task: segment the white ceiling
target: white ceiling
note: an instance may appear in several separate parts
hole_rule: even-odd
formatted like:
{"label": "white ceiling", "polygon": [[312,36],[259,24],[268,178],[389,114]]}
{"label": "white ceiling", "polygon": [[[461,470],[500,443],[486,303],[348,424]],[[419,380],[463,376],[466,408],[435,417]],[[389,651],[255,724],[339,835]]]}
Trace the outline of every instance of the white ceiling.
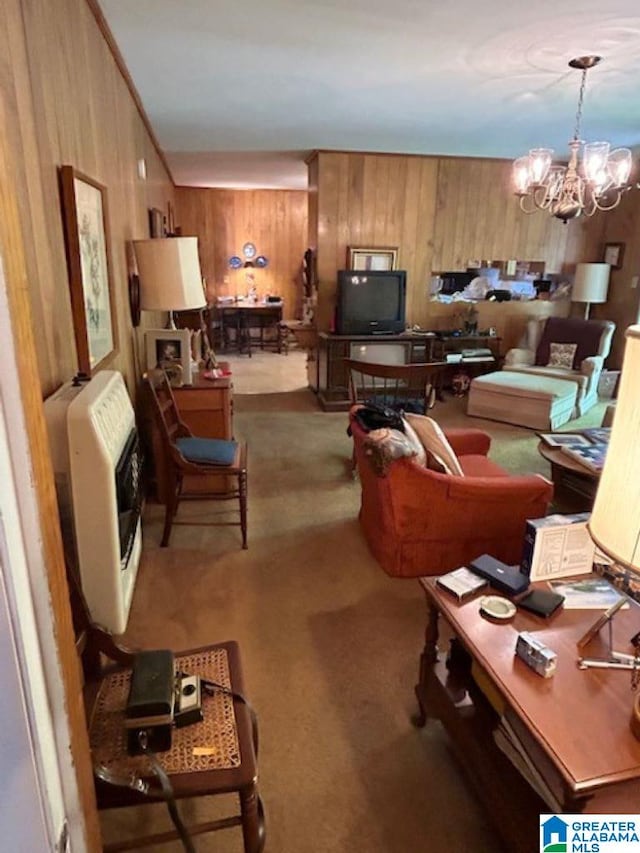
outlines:
{"label": "white ceiling", "polygon": [[364,151],[514,157],[536,146],[552,147],[564,157],[573,129],[581,73],[567,67],[568,59],[585,54],[600,54],[604,61],[588,74],[582,134],[586,140],[606,139],[619,146],[640,144],[640,4],[633,0],[589,0],[387,0],[99,0],[178,184],[202,186],[305,188],[305,158],[314,148]]}

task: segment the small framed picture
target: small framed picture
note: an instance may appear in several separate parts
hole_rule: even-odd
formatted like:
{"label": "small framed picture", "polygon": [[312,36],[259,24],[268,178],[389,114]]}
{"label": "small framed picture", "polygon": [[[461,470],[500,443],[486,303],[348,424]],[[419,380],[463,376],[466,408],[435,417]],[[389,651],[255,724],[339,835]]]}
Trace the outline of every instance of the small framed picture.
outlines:
{"label": "small framed picture", "polygon": [[166,235],[166,230],[165,226],[166,222],[163,211],[157,208],[150,208],[148,212],[149,216],[149,232],[151,238],[164,238]]}
{"label": "small framed picture", "polygon": [[146,363],[148,371],[158,366],[165,369],[170,376],[172,384],[180,385],[192,383],[191,368],[191,345],[189,329],[165,329],[161,330],[146,330],[145,335]]}
{"label": "small framed picture", "polygon": [[604,247],[604,262],[609,264],[614,269],[619,269],[623,266],[623,261],[625,245],[624,243],[606,243]]}
{"label": "small framed picture", "polygon": [[395,270],[396,268],[398,249],[386,247],[382,248],[372,248],[348,247],[347,258],[348,269],[353,270],[388,271]]}
{"label": "small framed picture", "polygon": [[592,444],[587,437],[581,434],[573,433],[538,433],[539,437],[550,447],[583,446],[588,446]]}

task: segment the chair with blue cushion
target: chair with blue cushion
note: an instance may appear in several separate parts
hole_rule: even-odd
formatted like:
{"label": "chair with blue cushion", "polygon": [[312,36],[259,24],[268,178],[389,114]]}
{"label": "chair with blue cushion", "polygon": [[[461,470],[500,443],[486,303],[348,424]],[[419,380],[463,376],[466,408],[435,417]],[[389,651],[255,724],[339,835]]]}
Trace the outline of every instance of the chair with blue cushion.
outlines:
{"label": "chair with blue cushion", "polygon": [[[242,533],[242,548],[247,549],[247,448],[244,442],[196,437],[181,419],[167,375],[162,369],[148,371],[147,382],[153,402],[154,413],[165,449],[170,475],[170,487],[166,505],[165,521],[161,547],[168,546],[173,522],[181,499],[224,500],[239,499],[239,522],[219,522],[240,526]],[[224,483],[232,482],[233,486],[220,491],[200,491],[192,493],[183,493],[184,476],[225,478]]]}

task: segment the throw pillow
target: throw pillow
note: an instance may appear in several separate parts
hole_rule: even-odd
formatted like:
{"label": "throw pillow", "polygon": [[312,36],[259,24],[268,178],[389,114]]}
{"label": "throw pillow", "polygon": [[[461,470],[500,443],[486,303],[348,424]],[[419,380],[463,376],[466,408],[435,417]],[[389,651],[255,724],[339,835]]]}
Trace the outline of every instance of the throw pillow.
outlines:
{"label": "throw pillow", "polygon": [[550,345],[550,353],[548,367],[558,367],[568,369],[573,369],[574,358],[577,348],[577,343],[572,344],[562,343],[556,343],[552,342]]}
{"label": "throw pillow", "polygon": [[416,450],[404,433],[396,429],[380,428],[369,432],[365,440],[364,447],[365,451],[375,472],[380,476],[385,476],[392,462],[403,457],[416,457]]}
{"label": "throw pillow", "polygon": [[427,458],[425,449],[417,434],[405,417],[403,417],[403,421],[404,433],[410,444],[415,449],[416,455],[415,461],[424,468],[427,464]]}
{"label": "throw pillow", "polygon": [[436,421],[426,416],[407,414],[406,418],[417,434],[427,453],[427,467],[434,467],[437,471],[437,466],[430,464],[430,457],[443,469],[444,473],[456,476],[465,476],[456,455],[442,430]]}

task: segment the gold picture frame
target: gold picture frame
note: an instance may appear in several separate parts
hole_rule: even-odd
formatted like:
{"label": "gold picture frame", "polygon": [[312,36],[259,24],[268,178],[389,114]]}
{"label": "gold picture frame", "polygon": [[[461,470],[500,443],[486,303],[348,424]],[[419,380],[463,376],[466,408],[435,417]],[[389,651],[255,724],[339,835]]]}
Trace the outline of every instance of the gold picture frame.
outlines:
{"label": "gold picture frame", "polygon": [[106,188],[69,165],[60,166],[59,173],[63,223],[69,280],[72,315],[79,371],[90,376],[115,354],[117,344],[109,243],[107,196]]}
{"label": "gold picture frame", "polygon": [[164,369],[170,376],[171,383],[175,385],[190,385],[192,381],[191,358],[191,336],[190,329],[151,329],[145,331],[146,370],[151,370],[157,367]]}
{"label": "gold picture frame", "polygon": [[397,261],[398,249],[391,247],[365,248],[367,247],[349,247],[347,253],[347,267],[351,270],[391,271],[396,269]]}

